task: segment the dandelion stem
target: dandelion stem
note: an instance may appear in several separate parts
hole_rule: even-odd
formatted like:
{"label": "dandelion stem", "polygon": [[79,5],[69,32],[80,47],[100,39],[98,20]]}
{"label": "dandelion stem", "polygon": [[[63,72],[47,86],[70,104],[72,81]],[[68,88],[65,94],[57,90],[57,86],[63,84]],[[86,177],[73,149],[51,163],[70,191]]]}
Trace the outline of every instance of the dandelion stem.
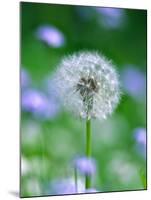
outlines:
{"label": "dandelion stem", "polygon": [[[86,155],[88,158],[91,157],[91,121],[92,120],[88,119],[86,121]],[[91,184],[91,179],[90,175],[86,175],[85,183],[85,187],[86,189],[90,188]]]}

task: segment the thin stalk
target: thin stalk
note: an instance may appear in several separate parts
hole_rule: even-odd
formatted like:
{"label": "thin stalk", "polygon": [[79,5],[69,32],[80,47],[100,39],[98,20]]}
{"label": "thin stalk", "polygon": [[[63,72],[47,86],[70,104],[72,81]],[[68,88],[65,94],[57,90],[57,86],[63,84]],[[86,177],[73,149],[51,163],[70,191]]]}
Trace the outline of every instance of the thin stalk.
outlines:
{"label": "thin stalk", "polygon": [[[91,121],[92,120],[88,119],[86,121],[86,155],[88,158],[91,157]],[[85,188],[87,189],[91,187],[91,179],[90,175],[86,175],[85,180]]]}
{"label": "thin stalk", "polygon": [[74,169],[74,173],[75,185],[75,191],[78,192],[78,188],[77,175],[77,170],[75,166]]}

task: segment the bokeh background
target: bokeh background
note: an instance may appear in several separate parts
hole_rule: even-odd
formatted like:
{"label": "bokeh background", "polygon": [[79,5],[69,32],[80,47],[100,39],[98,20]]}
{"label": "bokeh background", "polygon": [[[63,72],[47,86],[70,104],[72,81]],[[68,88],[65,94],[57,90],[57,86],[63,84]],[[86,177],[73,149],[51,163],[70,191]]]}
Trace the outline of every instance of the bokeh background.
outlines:
{"label": "bokeh background", "polygon": [[[146,39],[146,26],[147,11],[143,10],[123,9],[80,6],[58,5],[49,4],[29,3],[22,2],[20,5],[20,25],[21,75],[20,74],[21,82],[21,196],[31,196],[50,195],[69,194],[74,193],[74,180],[73,159],[78,156],[83,156],[85,151],[85,121],[75,118],[72,114],[65,111],[57,97],[57,93],[55,89],[55,84],[52,80],[53,74],[62,57],[80,50],[96,50],[113,60],[117,67],[121,80],[122,96],[121,101],[118,107],[111,117],[102,122],[95,120],[92,123],[92,155],[96,162],[96,171],[93,177],[93,188],[100,192],[105,192],[129,190],[137,190],[146,188]],[[83,176],[78,175],[78,191],[83,192],[84,183]]]}

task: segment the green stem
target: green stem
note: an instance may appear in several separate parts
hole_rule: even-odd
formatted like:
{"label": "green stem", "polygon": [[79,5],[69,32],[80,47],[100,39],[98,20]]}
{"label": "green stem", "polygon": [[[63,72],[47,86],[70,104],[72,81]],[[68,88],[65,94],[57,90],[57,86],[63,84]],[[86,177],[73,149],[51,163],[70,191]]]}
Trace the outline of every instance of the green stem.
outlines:
{"label": "green stem", "polygon": [[74,174],[75,182],[75,191],[78,192],[78,188],[77,177],[77,170],[75,166],[74,170]]}
{"label": "green stem", "polygon": [[[88,119],[86,121],[86,155],[88,158],[91,157],[91,121],[92,120]],[[86,175],[85,184],[85,188],[87,189],[91,187],[91,179],[90,175]]]}

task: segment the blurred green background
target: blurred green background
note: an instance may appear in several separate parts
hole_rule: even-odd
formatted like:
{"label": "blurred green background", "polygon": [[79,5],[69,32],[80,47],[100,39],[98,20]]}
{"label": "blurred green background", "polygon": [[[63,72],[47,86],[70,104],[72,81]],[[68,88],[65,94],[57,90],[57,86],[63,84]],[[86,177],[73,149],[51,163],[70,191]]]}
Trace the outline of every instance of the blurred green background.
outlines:
{"label": "blurred green background", "polygon": [[[65,111],[62,107],[57,99],[55,91],[55,83],[51,83],[51,76],[63,56],[67,55],[80,50],[96,50],[113,60],[117,67],[121,80],[122,96],[120,104],[112,116],[105,121],[101,122],[94,120],[92,122],[92,154],[97,163],[97,171],[94,177],[93,186],[97,191],[103,192],[127,190],[136,190],[146,188],[146,128],[146,33],[146,26],[147,11],[143,10],[123,9],[105,9],[91,7],[31,3],[22,2],[20,5],[21,51],[21,102],[22,109],[21,116],[21,196],[32,196],[62,194],[59,190],[56,192],[52,188],[52,184],[57,180],[63,180],[67,178],[73,179],[73,174],[72,161],[76,155],[84,155],[85,151],[85,121],[75,118],[72,114]],[[37,111],[34,100],[42,105],[41,100],[45,95],[45,102],[50,102],[50,109],[46,116],[43,110]],[[37,101],[38,91],[41,95]],[[143,133],[139,135],[140,129]],[[34,90],[34,98],[32,95]]]}

